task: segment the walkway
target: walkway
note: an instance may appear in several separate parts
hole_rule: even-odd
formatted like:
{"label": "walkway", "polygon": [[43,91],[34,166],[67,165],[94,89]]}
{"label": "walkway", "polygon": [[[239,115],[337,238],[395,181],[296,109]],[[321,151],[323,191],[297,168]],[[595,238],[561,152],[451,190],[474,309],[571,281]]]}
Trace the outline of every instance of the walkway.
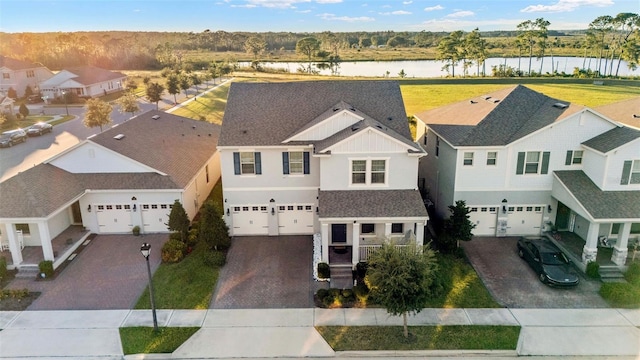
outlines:
{"label": "walkway", "polygon": [[[316,331],[313,326],[357,326],[402,325],[402,318],[389,316],[383,309],[309,309],[182,310],[158,310],[159,326],[201,326],[200,330],[172,354],[153,359],[200,359],[250,357],[347,357],[400,356],[410,354],[396,351],[372,352],[334,352]],[[640,309],[426,309],[409,319],[409,325],[493,325],[522,326],[517,351],[473,352],[493,356],[537,355],[550,356],[580,356],[584,355],[637,357],[640,353]],[[118,328],[133,326],[153,326],[150,310],[96,310],[92,311],[46,311],[0,312],[0,358],[37,357],[60,357],[122,359],[122,352]],[[410,356],[424,356],[443,352],[411,351]]]}

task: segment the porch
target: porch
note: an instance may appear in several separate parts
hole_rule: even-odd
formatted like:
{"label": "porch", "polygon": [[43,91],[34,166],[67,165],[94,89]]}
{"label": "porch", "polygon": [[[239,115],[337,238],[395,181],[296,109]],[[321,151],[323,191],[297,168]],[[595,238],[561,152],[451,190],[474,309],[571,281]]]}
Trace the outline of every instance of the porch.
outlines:
{"label": "porch", "polygon": [[[567,231],[558,231],[554,233],[548,232],[544,233],[548,237],[563,249],[576,265],[580,265],[582,268],[587,266],[582,262],[583,256],[583,251],[586,244],[586,241],[573,232]],[[610,246],[598,246],[595,261],[602,267],[618,267],[618,265],[612,261],[613,253],[613,243],[610,239]],[[625,264],[628,266],[632,261],[640,262],[640,249],[635,255],[630,241],[630,247],[627,255]]]}

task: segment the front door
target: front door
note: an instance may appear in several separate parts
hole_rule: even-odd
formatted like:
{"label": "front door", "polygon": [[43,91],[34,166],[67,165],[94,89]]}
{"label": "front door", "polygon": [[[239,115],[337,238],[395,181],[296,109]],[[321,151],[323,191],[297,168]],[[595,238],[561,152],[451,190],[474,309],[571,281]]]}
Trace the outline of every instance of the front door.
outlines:
{"label": "front door", "polygon": [[76,225],[78,225],[82,224],[82,219],[79,201],[77,201],[71,205],[72,217],[72,223]]}
{"label": "front door", "polygon": [[556,217],[556,229],[559,230],[565,231],[569,229],[569,223],[570,215],[571,211],[567,206],[560,202],[558,202],[558,207]]}
{"label": "front door", "polygon": [[347,237],[347,225],[345,224],[332,224],[332,228],[331,229],[332,233],[331,240],[332,238],[332,243],[346,243]]}

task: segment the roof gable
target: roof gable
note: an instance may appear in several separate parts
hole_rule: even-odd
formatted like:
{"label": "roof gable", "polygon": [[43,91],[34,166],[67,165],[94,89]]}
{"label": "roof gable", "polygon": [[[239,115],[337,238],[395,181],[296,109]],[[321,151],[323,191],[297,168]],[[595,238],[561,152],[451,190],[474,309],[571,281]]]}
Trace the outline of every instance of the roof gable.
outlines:
{"label": "roof gable", "polygon": [[351,126],[320,142],[315,143],[315,152],[320,153],[328,152],[335,153],[341,153],[404,152],[423,152],[419,146],[396,133],[392,130],[383,126],[378,122],[374,120],[363,120]]}
{"label": "roof gable", "polygon": [[28,69],[32,69],[45,67],[43,65],[32,63],[26,61],[20,60],[15,59],[0,55],[0,68],[6,68],[14,71]]}
{"label": "roof gable", "polygon": [[43,82],[43,86],[62,86],[67,82],[72,81],[83,86],[91,85],[113,80],[120,80],[127,77],[125,74],[119,72],[115,72],[92,66],[83,66],[79,67],[73,67],[62,70],[49,79]]}
{"label": "roof gable", "polygon": [[607,153],[613,150],[636,141],[640,138],[640,131],[626,126],[621,126],[612,129],[582,143],[583,145],[603,153]]}
{"label": "roof gable", "polygon": [[340,131],[364,119],[362,115],[357,115],[355,108],[341,101],[330,109],[326,111],[315,119],[307,124],[305,126],[283,142],[286,143],[290,141],[312,141],[323,140]]}
{"label": "roof gable", "polygon": [[615,121],[640,130],[640,96],[626,100],[594,108],[595,111]]}

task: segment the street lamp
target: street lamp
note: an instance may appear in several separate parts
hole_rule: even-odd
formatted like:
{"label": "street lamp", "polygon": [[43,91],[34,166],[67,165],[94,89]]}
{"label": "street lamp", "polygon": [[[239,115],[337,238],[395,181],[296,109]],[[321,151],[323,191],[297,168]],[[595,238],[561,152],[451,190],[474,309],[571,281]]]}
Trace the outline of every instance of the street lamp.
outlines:
{"label": "street lamp", "polygon": [[69,91],[63,90],[62,92],[64,100],[66,111],[66,115],[69,116],[69,113],[67,101],[67,96],[66,96],[68,92]]}
{"label": "street lamp", "polygon": [[143,243],[140,249],[140,251],[145,258],[147,266],[149,282],[149,290],[151,306],[152,310],[154,330],[156,333],[158,330],[157,319],[155,306],[153,293],[152,280],[149,261],[149,258],[151,250],[151,245],[147,243]]}

